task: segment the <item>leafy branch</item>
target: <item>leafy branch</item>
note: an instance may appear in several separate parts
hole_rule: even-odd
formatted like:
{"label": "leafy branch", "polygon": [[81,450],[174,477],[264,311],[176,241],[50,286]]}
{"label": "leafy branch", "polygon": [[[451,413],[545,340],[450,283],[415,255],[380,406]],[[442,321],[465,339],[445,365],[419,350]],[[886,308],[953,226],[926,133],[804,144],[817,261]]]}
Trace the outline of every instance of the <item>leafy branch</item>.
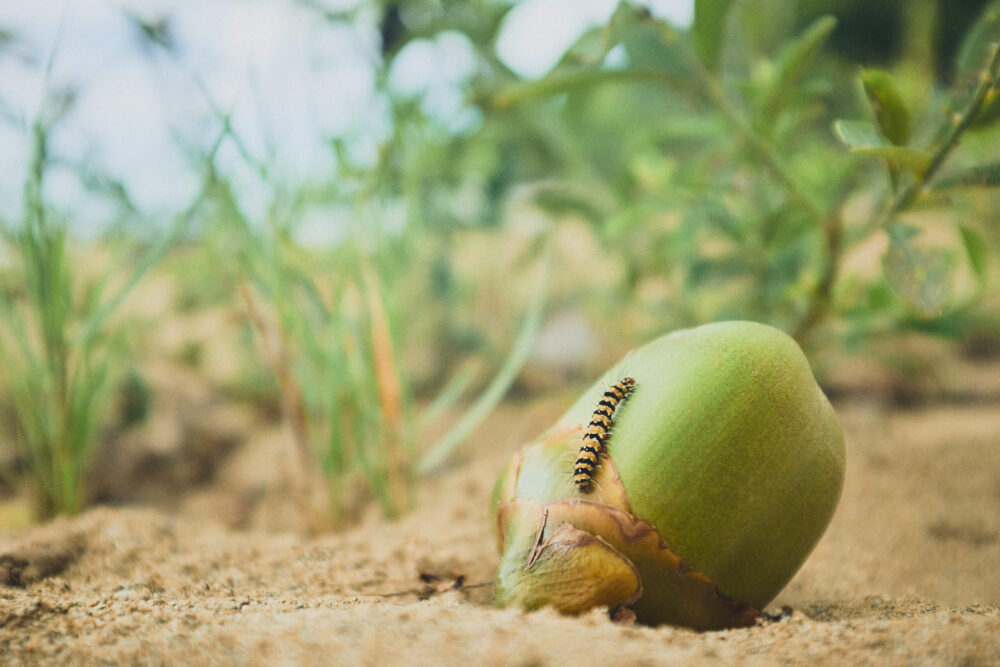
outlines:
{"label": "leafy branch", "polygon": [[992,43],[990,47],[991,53],[987,67],[980,73],[978,85],[964,110],[948,120],[944,126],[945,137],[932,155],[928,165],[918,177],[899,193],[892,203],[880,218],[877,226],[881,226],[890,221],[896,215],[908,209],[927,188],[939,169],[959,142],[960,138],[973,124],[980,115],[988,98],[997,91],[1000,84],[1000,43]]}
{"label": "leafy branch", "polygon": [[[878,77],[862,77],[875,113],[876,125],[855,121],[837,121],[835,128],[852,152],[879,157],[886,161],[896,191],[863,227],[866,236],[884,230],[889,235],[889,249],[885,257],[886,275],[890,284],[899,295],[926,316],[938,313],[948,295],[943,287],[947,272],[942,251],[915,247],[918,230],[896,222],[897,216],[911,209],[933,185],[938,172],[958,145],[963,135],[975,125],[1000,89],[1000,45],[993,41],[987,46],[985,64],[976,77],[977,84],[961,111],[948,117],[936,133],[941,138],[933,150],[913,148],[905,145],[909,133],[894,130],[908,125],[909,112],[895,91],[891,77],[883,73]],[[972,230],[962,226],[961,231],[974,272],[983,275],[985,254],[979,247],[979,239]],[[815,301],[796,333],[801,341],[822,318],[829,307],[829,287],[825,299]],[[972,178],[967,174],[938,184],[937,189],[950,185],[969,184],[989,185],[990,165],[971,168]],[[904,170],[910,173],[910,182],[899,188],[899,175]],[[991,14],[986,14],[981,25],[995,24]]]}
{"label": "leafy branch", "polygon": [[[836,26],[836,18],[821,16],[783,46],[763,67],[752,62],[752,73],[727,85],[719,54],[728,42],[739,43],[744,18],[742,3],[700,3],[692,33],[683,33],[624,2],[603,30],[602,50],[593,52],[594,38],[581,42],[557,71],[542,80],[510,86],[494,97],[495,107],[502,110],[523,102],[613,84],[652,84],[667,91],[662,99],[688,99],[700,118],[706,109],[723,122],[743,149],[750,181],[759,174],[782,195],[777,205],[766,189],[746,190],[744,215],[758,218],[717,228],[742,249],[721,257],[688,259],[683,253],[673,256],[689,263],[694,281],[707,265],[723,279],[748,274],[760,290],[769,281],[784,281],[782,295],[793,312],[780,322],[802,343],[831,315],[836,288],[846,251],[880,229],[890,232],[890,253],[885,257],[886,279],[900,297],[926,317],[940,312],[947,291],[915,283],[946,280],[944,251],[901,248],[917,235],[899,228],[892,231],[896,216],[911,209],[932,186],[936,191],[948,185],[989,185],[1000,183],[1000,165],[981,165],[944,180],[937,175],[966,132],[997,108],[999,56],[995,46],[983,49],[983,39],[996,39],[997,10],[988,10],[967,39],[968,63],[985,52],[987,61],[967,102],[937,131],[937,139],[928,150],[910,146],[911,116],[889,73],[865,70],[860,79],[876,122],[838,121],[834,128],[855,155],[881,158],[887,165],[891,189],[884,202],[859,229],[862,235],[846,233],[845,203],[870,185],[859,179],[866,172],[863,159],[843,159],[824,138],[813,144],[785,139],[789,127],[803,128],[818,100],[808,98],[820,79],[806,79],[808,67]],[[683,190],[651,196],[636,202],[634,190],[620,193],[619,202],[599,209],[619,219],[642,221],[656,207],[682,208]],[[972,267],[981,276],[985,261],[981,238],[964,224],[961,230]],[[595,218],[592,198],[566,193],[564,205]],[[616,45],[624,48],[629,62],[623,67],[595,68]],[[795,229],[809,229],[820,242],[808,250],[781,246],[802,233]],[[760,268],[778,255],[796,268],[776,277],[777,269]],[[696,252],[689,229],[680,238],[687,252]],[[802,171],[803,155],[807,160],[825,167]],[[757,301],[759,309],[774,308],[773,302]],[[821,146],[826,157],[805,153]],[[719,176],[708,175],[710,189]],[[574,57],[585,65],[573,67]],[[736,58],[749,56],[736,49]],[[704,133],[708,150],[712,138]],[[767,311],[752,316],[775,316]],[[572,97],[574,108],[582,101]],[[624,206],[631,214],[615,210]]]}

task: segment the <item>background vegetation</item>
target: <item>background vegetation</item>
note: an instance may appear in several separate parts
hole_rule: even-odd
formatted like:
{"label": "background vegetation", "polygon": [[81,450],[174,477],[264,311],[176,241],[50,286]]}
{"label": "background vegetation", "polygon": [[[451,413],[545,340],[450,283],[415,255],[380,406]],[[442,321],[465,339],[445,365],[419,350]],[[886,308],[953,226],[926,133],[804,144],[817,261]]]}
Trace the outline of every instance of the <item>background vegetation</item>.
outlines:
{"label": "background vegetation", "polygon": [[[584,33],[544,77],[525,81],[495,49],[514,9],[505,1],[371,2],[336,11],[318,2],[297,5],[317,22],[378,33],[373,70],[381,130],[332,133],[318,147],[335,167],[320,177],[283,171],[275,145],[253,141],[180,55],[170,14],[150,18],[123,11],[122,18],[161,68],[190,80],[204,107],[196,139],[177,131],[195,187],[169,214],[148,210],[98,161],[72,162],[51,149],[49,139],[73,108],[77,90],[60,88],[49,78],[51,63],[62,57],[59,35],[38,79],[47,83],[37,115],[4,114],[31,142],[30,158],[14,176],[24,185],[20,214],[6,218],[0,268],[0,396],[8,453],[3,465],[11,495],[29,485],[38,517],[78,511],[87,499],[86,474],[100,445],[144,417],[152,386],[141,369],[166,353],[154,343],[165,322],[224,310],[209,335],[172,350],[168,362],[203,376],[219,395],[277,413],[289,428],[298,500],[334,524],[352,519],[370,498],[390,517],[411,508],[418,479],[442,466],[484,415],[514,387],[526,393],[581,384],[630,347],[670,329],[723,319],[749,318],[779,326],[803,343],[824,382],[847,358],[862,356],[902,371],[921,368],[900,353],[899,341],[914,335],[942,338],[981,354],[997,348],[1000,334],[994,258],[1000,237],[995,187],[1000,181],[998,66],[1000,7],[983,3],[755,1],[695,2],[693,24],[681,28],[637,5],[621,2],[606,23]],[[457,42],[472,64],[450,82],[460,95],[444,106],[430,86],[410,91],[392,83],[407,58]],[[72,211],[47,197],[46,179],[69,171],[104,206],[99,235],[83,233]],[[154,314],[142,308],[142,279],[168,282],[170,302]],[[3,58],[21,58],[17,33],[3,32]],[[213,371],[218,356],[236,357],[223,373]]]}

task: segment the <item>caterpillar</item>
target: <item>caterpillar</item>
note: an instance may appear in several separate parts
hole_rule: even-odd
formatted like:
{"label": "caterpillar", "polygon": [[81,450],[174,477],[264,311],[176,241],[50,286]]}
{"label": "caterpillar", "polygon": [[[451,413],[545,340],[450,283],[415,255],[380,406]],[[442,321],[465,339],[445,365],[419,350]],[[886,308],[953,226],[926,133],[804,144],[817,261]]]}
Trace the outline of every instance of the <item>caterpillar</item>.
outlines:
{"label": "caterpillar", "polygon": [[626,399],[635,386],[635,380],[631,377],[625,377],[619,382],[611,386],[604,394],[595,411],[584,435],[578,458],[575,463],[574,481],[580,491],[586,493],[590,492],[593,486],[593,479],[596,473],[600,455],[606,453],[606,444],[612,424],[613,415],[618,404]]}

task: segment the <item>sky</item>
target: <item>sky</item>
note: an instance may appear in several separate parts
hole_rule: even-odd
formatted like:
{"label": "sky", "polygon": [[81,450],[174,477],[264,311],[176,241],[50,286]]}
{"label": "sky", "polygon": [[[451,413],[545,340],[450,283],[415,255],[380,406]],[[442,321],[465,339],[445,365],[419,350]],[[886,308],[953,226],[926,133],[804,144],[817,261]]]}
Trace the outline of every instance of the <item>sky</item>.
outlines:
{"label": "sky", "polygon": [[[0,0],[0,27],[17,38],[0,52],[0,191],[0,221],[17,220],[21,210],[21,193],[29,161],[30,129],[46,95],[72,88],[77,100],[51,137],[51,152],[57,163],[47,174],[46,199],[71,214],[78,233],[98,233],[111,213],[111,204],[94,197],[70,165],[94,165],[123,183],[134,202],[149,217],[169,216],[186,207],[201,183],[191,156],[210,144],[219,131],[218,112],[230,113],[234,128],[255,160],[272,162],[277,177],[295,183],[329,179],[337,170],[328,144],[332,137],[348,138],[354,159],[363,164],[374,159],[379,144],[391,130],[387,102],[376,88],[376,68],[380,58],[379,13],[374,3],[357,0],[313,0],[329,11],[357,9],[357,18],[351,26],[318,20],[314,10],[292,0],[186,0]],[[583,32],[608,20],[618,0],[522,0],[507,13],[495,50],[501,61],[526,80],[543,77]],[[479,113],[466,105],[462,88],[477,67],[472,46],[460,33],[447,32],[409,43],[397,57],[389,74],[389,86],[395,94],[419,97],[424,109],[452,132],[474,131]],[[263,215],[268,197],[263,182],[229,144],[219,153],[219,166],[235,180],[249,215]],[[126,16],[130,13],[148,22],[169,14],[176,43],[172,56],[149,46]],[[683,27],[692,21],[693,0],[654,0],[644,3],[655,14]]]}

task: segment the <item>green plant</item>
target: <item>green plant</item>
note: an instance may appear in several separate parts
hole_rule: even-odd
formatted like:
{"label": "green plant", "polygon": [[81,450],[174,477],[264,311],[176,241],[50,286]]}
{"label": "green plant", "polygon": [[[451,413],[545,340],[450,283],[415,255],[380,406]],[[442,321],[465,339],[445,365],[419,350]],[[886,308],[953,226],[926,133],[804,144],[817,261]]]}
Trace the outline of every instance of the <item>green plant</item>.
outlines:
{"label": "green plant", "polygon": [[[417,451],[418,432],[463,398],[474,378],[464,369],[453,369],[477,337],[455,322],[465,315],[458,306],[460,285],[453,264],[456,238],[463,230],[495,224],[508,170],[494,134],[450,130],[413,95],[392,93],[387,79],[393,63],[409,42],[433,39],[450,28],[447,7],[424,6],[422,29],[400,31],[395,41],[383,44],[375,69],[377,92],[391,112],[390,134],[379,146],[376,160],[358,156],[358,137],[350,133],[329,138],[329,149],[337,173],[289,183],[273,160],[274,146],[265,146],[262,159],[250,149],[194,71],[175,61],[200,90],[240,168],[248,169],[269,201],[264,215],[250,215],[227,167],[216,164],[217,143],[205,158],[205,187],[213,208],[201,238],[216,246],[217,260],[230,260],[235,250],[240,295],[263,358],[274,377],[283,417],[292,436],[290,487],[312,516],[338,525],[353,518],[371,496],[386,516],[396,516],[412,505],[416,476],[437,470],[508,390],[528,356],[541,319],[548,280],[546,271],[525,308],[526,315],[510,353],[495,359],[497,371],[448,431],[422,453]],[[421,381],[429,386],[446,385],[419,418],[414,415],[414,383],[406,366],[407,352],[414,349],[432,362]],[[371,19],[369,12],[351,9],[336,13],[306,2],[319,19],[350,29]],[[342,234],[310,249],[298,238],[303,226],[322,217]],[[196,308],[210,289],[227,289],[225,281],[213,281],[209,289],[195,272],[185,274],[183,306]],[[489,20],[464,21],[463,29],[488,42],[498,29],[502,6],[489,2]],[[128,16],[151,46],[173,59],[173,50],[139,19]],[[522,264],[534,263],[544,245],[544,234],[522,254]],[[497,191],[459,206],[471,188]],[[371,132],[361,132],[362,145],[371,140]],[[491,342],[509,343],[502,335]]]}
{"label": "green plant", "polygon": [[[533,609],[549,604],[566,613],[578,613],[597,606],[630,608],[642,622],[679,624],[704,629],[750,624],[796,572],[823,533],[839,500],[844,474],[844,439],[834,411],[815,381],[804,354],[791,338],[774,328],[750,322],[722,322],[674,332],[633,351],[586,391],[557,423],[518,453],[498,480],[491,501],[501,555],[496,588],[496,603]],[[606,455],[601,455],[592,487],[575,488],[574,464],[588,421],[610,383],[625,375],[634,376],[636,385],[615,420]]]}
{"label": "green plant", "polygon": [[[986,276],[988,255],[982,233],[989,215],[968,204],[960,188],[996,186],[1000,171],[988,149],[998,115],[998,6],[992,6],[970,32],[959,54],[955,91],[944,95],[925,74],[909,75],[904,86],[887,71],[862,70],[859,86],[872,121],[833,121],[857,111],[850,67],[816,57],[838,22],[831,16],[820,17],[796,35],[788,36],[799,3],[742,1],[698,2],[691,32],[682,32],[623,1],[606,27],[583,37],[554,72],[540,81],[507,86],[492,99],[496,114],[527,109],[564,125],[567,161],[553,160],[554,177],[537,201],[552,211],[579,214],[590,222],[601,243],[627,259],[626,287],[659,281],[669,286],[656,307],[661,328],[736,317],[758,319],[782,328],[810,347],[832,339],[849,344],[910,329],[952,331],[977,304]],[[861,278],[844,270],[848,256],[881,236],[887,244],[881,275]],[[951,284],[957,266],[976,276],[980,289],[953,290]],[[927,228],[950,231],[950,247],[925,242]],[[938,209],[937,220],[915,222],[913,213]],[[955,152],[964,140],[972,149]]]}
{"label": "green plant", "polygon": [[171,241],[166,236],[132,266],[126,269],[120,257],[112,260],[95,280],[87,281],[88,266],[83,253],[75,252],[64,220],[46,205],[43,192],[48,156],[47,136],[63,110],[57,105],[38,118],[31,129],[32,159],[24,190],[24,214],[17,225],[4,225],[3,236],[15,260],[2,276],[4,283],[0,291],[0,365],[3,385],[13,402],[18,432],[14,441],[19,457],[26,462],[26,475],[36,516],[41,519],[78,512],[84,504],[83,485],[96,442],[97,431],[108,411],[109,394],[124,370],[124,324],[113,318],[122,302]]}
{"label": "green plant", "polygon": [[[215,171],[210,180],[217,221],[230,232],[227,247],[238,248],[237,259],[242,274],[241,295],[264,358],[277,381],[283,417],[292,434],[294,479],[290,480],[300,502],[311,516],[339,526],[354,519],[370,494],[387,517],[397,516],[413,506],[416,478],[436,470],[505,394],[526,360],[539,325],[545,299],[546,272],[540,279],[513,348],[485,388],[441,438],[422,453],[416,448],[419,427],[459,399],[468,383],[468,375],[460,372],[430,405],[423,419],[414,416],[412,385],[402,360],[400,331],[407,316],[418,316],[428,298],[423,293],[414,305],[399,293],[414,236],[411,232],[395,240],[381,228],[381,221],[373,216],[385,210],[371,202],[400,196],[392,184],[386,186],[384,163],[372,170],[354,174],[363,187],[351,210],[350,228],[346,240],[318,249],[305,249],[294,237],[307,207],[317,203],[308,189],[285,193],[278,184],[268,183],[277,192],[267,219],[257,224],[242,211],[225,176]],[[334,200],[322,199],[322,205],[330,206],[350,196],[337,191]],[[227,138],[241,147],[240,137],[227,127]],[[242,152],[266,180],[268,171]],[[407,340],[412,346],[427,342]]]}
{"label": "green plant", "polygon": [[[246,307],[268,362],[278,381],[283,413],[292,430],[299,470],[303,471],[303,498],[335,525],[353,518],[368,488],[386,516],[396,516],[413,505],[416,476],[437,468],[506,392],[526,357],[540,321],[544,289],[533,301],[513,351],[490,384],[442,439],[422,455],[415,448],[417,420],[412,414],[413,400],[391,323],[398,318],[388,310],[384,275],[377,268],[377,261],[352,244],[330,251],[326,261],[268,233],[251,233],[243,226],[245,254],[241,263],[248,278],[242,289]],[[459,397],[445,388],[448,403]]]}
{"label": "green plant", "polygon": [[386,517],[398,515],[413,503],[413,432],[408,428],[409,396],[404,387],[383,298],[381,283],[366,259],[349,248],[337,255],[338,270],[326,282],[301,269],[308,255],[290,243],[267,235],[242,262],[249,278],[242,290],[247,309],[280,389],[283,413],[293,432],[300,469],[312,478],[317,463],[326,483],[321,489],[314,484],[303,489],[307,494],[325,490],[324,509],[333,523],[341,523],[345,513],[358,509],[356,479],[364,479]]}

